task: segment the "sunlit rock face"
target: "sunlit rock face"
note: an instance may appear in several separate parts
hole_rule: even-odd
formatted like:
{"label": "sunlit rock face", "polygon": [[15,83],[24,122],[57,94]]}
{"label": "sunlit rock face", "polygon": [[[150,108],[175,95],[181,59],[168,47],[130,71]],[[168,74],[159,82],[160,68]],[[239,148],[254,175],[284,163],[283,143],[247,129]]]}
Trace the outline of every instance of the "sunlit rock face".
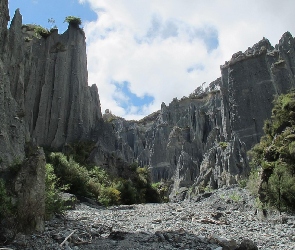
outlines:
{"label": "sunlit rock face", "polygon": [[286,92],[294,87],[295,51],[294,39],[288,31],[282,37],[278,44],[273,48],[267,39],[263,39],[252,47],[243,52],[239,52],[233,55],[230,61],[221,66],[221,77],[211,83],[207,89],[199,88],[188,97],[180,100],[175,99],[168,105],[162,104],[161,110],[137,122],[117,118],[112,120],[118,141],[117,146],[117,153],[127,161],[137,161],[141,165],[147,165],[151,167],[153,181],[157,182],[161,180],[171,180],[175,183],[171,195],[175,195],[183,187],[210,186],[214,188],[235,183],[249,173],[246,151],[259,141],[263,133],[263,125],[265,120],[270,118],[273,100],[276,95]]}

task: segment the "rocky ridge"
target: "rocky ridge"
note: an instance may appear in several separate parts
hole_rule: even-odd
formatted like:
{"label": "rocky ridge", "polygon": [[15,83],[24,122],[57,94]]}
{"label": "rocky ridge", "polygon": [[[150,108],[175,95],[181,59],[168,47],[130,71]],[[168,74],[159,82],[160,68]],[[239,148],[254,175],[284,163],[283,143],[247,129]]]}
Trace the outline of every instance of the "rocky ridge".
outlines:
{"label": "rocky ridge", "polygon": [[235,186],[231,186],[201,195],[194,200],[175,203],[126,205],[106,208],[84,203],[76,205],[76,209],[67,211],[64,218],[54,218],[46,224],[45,233],[26,236],[19,234],[10,246],[14,249],[69,249],[83,249],[87,250],[94,249],[206,249],[210,250],[233,249],[247,250],[264,249],[288,250],[295,248],[295,217],[287,214],[280,215],[273,211],[265,216],[257,210],[254,199],[247,190]]}
{"label": "rocky ridge", "polygon": [[174,181],[173,189],[170,198],[174,198],[179,191],[187,192],[190,186],[198,192],[198,188],[209,186],[216,188],[235,183],[247,176],[249,172],[246,151],[259,141],[263,133],[263,122],[271,116],[272,102],[275,96],[286,92],[294,86],[295,41],[291,34],[287,31],[280,40],[278,45],[274,47],[265,38],[244,52],[239,52],[233,55],[230,61],[221,66],[221,77],[210,84],[208,88],[204,89],[200,87],[188,97],[184,97],[180,100],[175,99],[168,105],[162,103],[161,110],[139,121],[129,121],[113,116],[108,112],[103,115],[104,119],[113,124],[117,138],[117,155],[130,162],[136,161],[141,165],[149,165],[152,170],[153,181],[170,180]]}

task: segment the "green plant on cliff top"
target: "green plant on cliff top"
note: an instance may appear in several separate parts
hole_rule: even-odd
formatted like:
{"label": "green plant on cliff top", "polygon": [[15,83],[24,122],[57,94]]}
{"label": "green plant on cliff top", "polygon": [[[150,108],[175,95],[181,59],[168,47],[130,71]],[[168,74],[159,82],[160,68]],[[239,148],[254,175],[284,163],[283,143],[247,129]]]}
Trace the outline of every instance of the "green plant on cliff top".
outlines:
{"label": "green plant on cliff top", "polygon": [[72,24],[78,26],[82,24],[81,18],[79,17],[71,16],[67,16],[64,21],[65,22],[70,23],[68,24]]}
{"label": "green plant on cliff top", "polygon": [[39,25],[35,25],[34,30],[35,34],[37,38],[45,37],[45,38],[49,36],[50,35],[50,31],[47,29]]}

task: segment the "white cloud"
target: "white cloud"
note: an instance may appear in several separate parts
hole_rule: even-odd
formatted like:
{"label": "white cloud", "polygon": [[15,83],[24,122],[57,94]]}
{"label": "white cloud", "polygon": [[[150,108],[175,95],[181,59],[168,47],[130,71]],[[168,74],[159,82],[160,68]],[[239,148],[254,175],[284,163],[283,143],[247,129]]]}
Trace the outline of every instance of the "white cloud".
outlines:
{"label": "white cloud", "polygon": [[[142,112],[146,115],[159,109],[162,101],[168,104],[175,97],[180,98],[184,95],[188,95],[195,89],[204,82],[209,83],[220,76],[219,66],[229,59],[232,54],[240,50],[245,50],[264,37],[268,38],[274,46],[282,35],[287,30],[294,34],[295,15],[291,12],[295,6],[295,2],[291,0],[284,0],[280,2],[273,0],[250,0],[246,1],[226,0],[212,0],[204,1],[188,0],[184,1],[176,0],[99,0],[78,0],[82,3],[88,1],[98,15],[98,20],[85,25],[87,44],[89,79],[89,84],[97,83],[103,111],[108,108],[115,114],[129,118],[139,118],[138,112]],[[118,93],[114,81],[118,82],[129,81],[131,92],[140,97],[147,95],[153,96],[154,100],[151,104],[140,108],[131,105],[128,109],[123,109],[116,101],[120,96],[121,100],[128,98],[122,93]],[[216,47],[216,36],[218,40],[218,47]]]}

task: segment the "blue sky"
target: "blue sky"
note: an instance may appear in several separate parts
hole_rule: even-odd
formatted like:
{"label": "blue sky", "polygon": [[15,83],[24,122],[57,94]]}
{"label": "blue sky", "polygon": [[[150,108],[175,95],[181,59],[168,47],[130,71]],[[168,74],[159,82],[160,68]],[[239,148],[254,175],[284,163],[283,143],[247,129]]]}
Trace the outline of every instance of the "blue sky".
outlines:
{"label": "blue sky", "polygon": [[121,83],[116,82],[112,83],[116,86],[117,92],[121,93],[125,93],[124,94],[123,98],[120,98],[120,96],[115,96],[115,99],[120,106],[125,109],[126,109],[127,111],[131,104],[132,105],[138,108],[153,102],[154,100],[155,99],[151,96],[147,94],[141,97],[139,97],[130,91],[130,83],[125,81]]}
{"label": "blue sky", "polygon": [[47,22],[49,18],[53,18],[60,32],[64,32],[67,28],[67,24],[63,22],[66,16],[77,16],[81,18],[85,22],[90,21],[94,21],[97,19],[97,15],[90,7],[89,3],[85,2],[86,3],[81,4],[76,0],[9,0],[9,10],[11,19],[13,18],[14,12],[18,7],[23,17],[23,24],[38,24],[42,26],[47,28],[51,28],[51,24]]}
{"label": "blue sky", "polygon": [[190,94],[204,82],[208,84],[220,76],[220,65],[229,60],[234,53],[245,50],[265,37],[269,39],[273,45],[277,44],[283,33],[289,31],[295,36],[295,16],[293,12],[295,5],[295,0],[282,0],[279,5],[276,0],[250,0],[244,1],[228,0],[90,0],[9,0],[11,18],[16,8],[20,8],[24,23],[32,23],[39,24],[47,28],[52,28],[47,19],[54,18],[61,34],[67,28],[67,24],[63,23],[65,17],[71,15],[81,17],[86,36],[89,80],[89,85],[97,84],[103,113],[104,109],[110,109],[114,114],[130,119],[138,119],[160,109],[162,101],[169,104],[175,96],[179,99]]}

